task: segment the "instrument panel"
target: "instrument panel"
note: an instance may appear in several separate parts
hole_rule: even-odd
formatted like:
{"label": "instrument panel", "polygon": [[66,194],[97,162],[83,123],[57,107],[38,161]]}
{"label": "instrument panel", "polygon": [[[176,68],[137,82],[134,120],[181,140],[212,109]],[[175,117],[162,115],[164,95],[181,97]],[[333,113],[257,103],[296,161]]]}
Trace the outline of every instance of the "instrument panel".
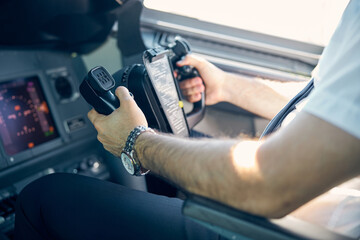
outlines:
{"label": "instrument panel", "polygon": [[[52,167],[52,161],[62,154],[71,153],[68,148],[85,139],[94,139],[95,131],[86,116],[91,107],[78,94],[78,86],[81,79],[86,74],[87,70],[81,58],[72,56],[67,52],[44,50],[21,50],[1,49],[0,54],[0,183],[0,187],[24,175],[18,171],[30,173],[48,166]],[[38,168],[32,166],[38,164]]]}
{"label": "instrument panel", "polygon": [[59,134],[57,129],[42,88],[40,84],[38,76],[32,76],[28,77],[18,78],[5,81],[0,83],[0,131],[1,141],[5,151],[8,156],[12,156],[28,149],[31,149],[54,139],[59,138]]}
{"label": "instrument panel", "polygon": [[107,180],[111,177],[107,165],[110,158],[96,139],[96,132],[87,117],[87,113],[91,108],[80,96],[78,89],[79,84],[87,71],[81,57],[76,57],[67,52],[48,50],[24,50],[0,49],[0,239],[12,239],[15,215],[15,203],[17,195],[28,183],[44,175],[56,172],[64,172],[85,175]]}

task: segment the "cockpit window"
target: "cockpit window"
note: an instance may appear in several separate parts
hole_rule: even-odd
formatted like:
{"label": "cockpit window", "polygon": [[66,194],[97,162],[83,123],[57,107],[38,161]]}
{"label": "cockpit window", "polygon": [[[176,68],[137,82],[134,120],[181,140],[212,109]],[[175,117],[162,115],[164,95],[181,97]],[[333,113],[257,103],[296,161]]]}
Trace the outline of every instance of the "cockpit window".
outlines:
{"label": "cockpit window", "polygon": [[267,34],[314,44],[322,46],[326,45],[335,29],[340,18],[349,0],[297,0],[293,1],[283,0],[222,0],[221,2],[204,0],[180,0],[176,1],[160,0],[144,0],[144,5],[149,8],[195,18],[206,21],[238,28]]}

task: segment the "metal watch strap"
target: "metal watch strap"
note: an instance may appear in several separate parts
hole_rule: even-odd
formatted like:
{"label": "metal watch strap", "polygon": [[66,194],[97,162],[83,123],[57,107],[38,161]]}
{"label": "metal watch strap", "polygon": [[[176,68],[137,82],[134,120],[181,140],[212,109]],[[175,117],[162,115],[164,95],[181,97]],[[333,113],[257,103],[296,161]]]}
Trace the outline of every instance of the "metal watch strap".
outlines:
{"label": "metal watch strap", "polygon": [[151,129],[144,126],[137,126],[131,131],[128,137],[123,151],[130,153],[133,149],[135,142],[138,136],[143,132],[150,130]]}
{"label": "metal watch strap", "polygon": [[131,131],[128,137],[123,150],[127,155],[132,157],[133,159],[133,163],[135,171],[134,175],[138,175],[137,176],[141,175],[145,175],[149,171],[142,168],[139,160],[136,155],[134,149],[134,147],[136,140],[141,133],[148,131],[154,133],[155,133],[152,129],[144,126],[137,126]]}

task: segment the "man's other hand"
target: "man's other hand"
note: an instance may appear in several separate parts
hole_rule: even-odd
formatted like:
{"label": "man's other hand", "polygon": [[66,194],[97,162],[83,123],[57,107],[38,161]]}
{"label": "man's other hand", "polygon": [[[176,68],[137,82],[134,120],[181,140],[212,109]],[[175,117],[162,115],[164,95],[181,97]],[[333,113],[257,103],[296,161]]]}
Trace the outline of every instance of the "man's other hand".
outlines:
{"label": "man's other hand", "polygon": [[120,101],[120,107],[108,116],[97,113],[93,108],[88,114],[88,117],[94,126],[98,133],[97,137],[99,141],[103,144],[104,148],[111,153],[116,156],[120,156],[121,153],[125,145],[127,138],[132,130],[137,126],[148,126],[147,121],[143,113],[125,87],[118,87],[115,93]]}
{"label": "man's other hand", "polygon": [[206,105],[211,105],[215,104],[224,100],[222,93],[223,93],[223,83],[226,76],[226,73],[209,62],[202,58],[189,53],[182,61],[177,62],[177,65],[180,66],[190,65],[195,67],[198,71],[201,77],[197,77],[185,80],[180,82],[179,85],[183,94],[189,102],[198,102],[201,98],[201,94],[205,89],[206,99]]}

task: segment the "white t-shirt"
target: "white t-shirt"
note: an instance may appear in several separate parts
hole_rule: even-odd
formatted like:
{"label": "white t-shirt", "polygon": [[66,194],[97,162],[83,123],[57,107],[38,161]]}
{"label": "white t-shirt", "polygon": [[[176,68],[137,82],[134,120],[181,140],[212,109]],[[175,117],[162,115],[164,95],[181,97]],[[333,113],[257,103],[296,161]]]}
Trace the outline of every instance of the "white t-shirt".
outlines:
{"label": "white t-shirt", "polygon": [[[307,99],[305,106],[301,109],[324,120],[360,139],[360,0],[352,0],[348,5],[338,26],[328,45],[325,49],[318,65],[318,70],[315,76],[314,89]],[[340,233],[356,238],[360,238],[360,176],[331,190],[327,193],[313,200],[292,214],[295,216],[311,222],[325,226]]]}
{"label": "white t-shirt", "polygon": [[324,120],[340,128],[354,136],[360,139],[360,0],[352,0],[348,5],[336,30],[324,51],[318,65],[318,71],[315,77],[315,88],[311,94],[308,101],[303,110]]}

